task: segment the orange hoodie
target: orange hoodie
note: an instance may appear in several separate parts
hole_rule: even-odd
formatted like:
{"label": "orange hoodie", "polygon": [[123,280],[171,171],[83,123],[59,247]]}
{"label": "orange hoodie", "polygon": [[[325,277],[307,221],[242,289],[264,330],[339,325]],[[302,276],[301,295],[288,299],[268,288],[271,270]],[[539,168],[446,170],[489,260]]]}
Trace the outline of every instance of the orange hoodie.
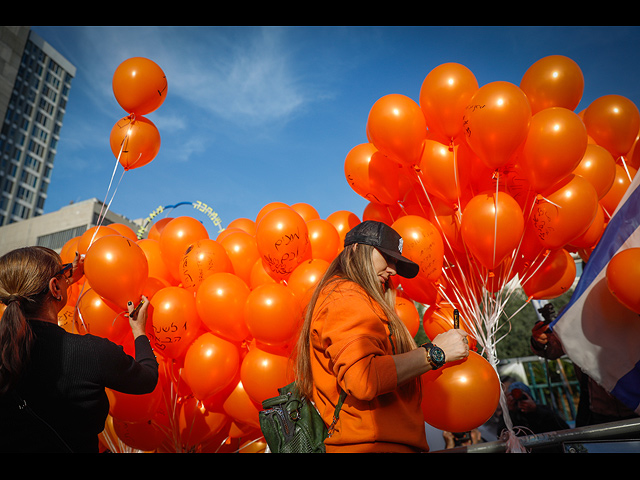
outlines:
{"label": "orange hoodie", "polygon": [[311,328],[311,360],[314,383],[313,399],[326,424],[331,425],[341,387],[348,395],[342,407],[333,435],[325,440],[327,452],[405,452],[428,451],[419,390],[411,396],[397,389],[397,374],[393,358],[394,346],[387,319],[379,305],[375,304],[361,287],[349,280],[325,288],[317,302]]}

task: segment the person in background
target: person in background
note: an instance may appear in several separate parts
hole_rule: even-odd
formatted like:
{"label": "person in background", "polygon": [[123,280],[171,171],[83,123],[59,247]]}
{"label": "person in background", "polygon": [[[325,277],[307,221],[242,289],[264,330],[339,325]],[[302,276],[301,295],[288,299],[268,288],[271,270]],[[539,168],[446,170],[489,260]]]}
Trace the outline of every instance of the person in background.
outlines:
{"label": "person in background", "polygon": [[5,306],[0,323],[0,452],[67,452],[88,453],[100,451],[98,435],[103,429],[109,410],[109,403],[105,388],[131,394],[145,394],[153,391],[158,381],[158,364],[145,333],[148,301],[145,297],[136,316],[133,303],[129,305],[129,319],[135,346],[135,359],[125,353],[122,347],[98,336],[69,333],[58,325],[57,315],[67,302],[67,287],[82,277],[84,259],[77,256],[73,263],[64,265],[56,252],[47,248],[34,246],[11,251],[0,258],[0,300]]}
{"label": "person in background", "polygon": [[[608,392],[596,382],[585,374],[574,363],[574,367],[580,386],[580,396],[575,424],[576,427],[600,424],[615,421],[636,418],[637,414]],[[549,303],[538,310],[545,320],[536,323],[532,329],[532,333],[530,341],[531,351],[538,356],[552,360],[558,359],[565,353],[562,345],[556,334],[548,328],[549,323],[556,318],[554,306]]]}
{"label": "person in background", "polygon": [[482,437],[480,432],[477,428],[470,431],[458,433],[443,431],[443,437],[445,441],[445,449],[450,449],[461,446],[468,446],[477,444],[482,442]]}
{"label": "person in background", "polygon": [[[544,405],[537,404],[534,399],[531,391],[527,385],[521,382],[513,382],[507,388],[506,393],[506,397],[509,413],[514,429],[518,435],[528,435],[568,429],[568,424],[556,413],[550,408]],[[502,432],[506,427],[504,419],[502,419],[497,432]]]}
{"label": "person in background", "polygon": [[[394,230],[382,222],[364,221],[347,233],[342,251],[329,267],[313,293],[297,345],[296,384],[300,393],[313,400],[329,429],[329,436],[325,441],[327,453],[344,452],[419,452],[428,450],[421,401],[420,375],[432,369],[439,368],[447,362],[467,358],[469,350],[463,329],[454,329],[439,335],[431,343],[418,347],[394,309],[394,292],[389,278],[397,274],[408,279],[418,275],[419,266],[402,255],[402,237]],[[337,421],[333,419],[335,407],[342,392],[347,394]]]}

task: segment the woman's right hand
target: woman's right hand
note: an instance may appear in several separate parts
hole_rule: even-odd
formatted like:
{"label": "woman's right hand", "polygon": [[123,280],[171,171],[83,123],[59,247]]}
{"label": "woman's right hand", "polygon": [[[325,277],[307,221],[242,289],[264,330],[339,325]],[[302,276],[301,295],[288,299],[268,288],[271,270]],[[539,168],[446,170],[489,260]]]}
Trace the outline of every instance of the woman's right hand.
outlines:
{"label": "woman's right hand", "polygon": [[147,309],[149,304],[149,300],[143,295],[141,298],[141,302],[142,304],[137,312],[133,313],[136,306],[133,302],[128,302],[129,322],[135,339],[137,336],[146,334]]}
{"label": "woman's right hand", "polygon": [[541,322],[537,322],[532,329],[532,339],[541,345],[546,345],[548,341],[548,334],[549,328],[547,323]]}
{"label": "woman's right hand", "polygon": [[445,362],[450,362],[460,360],[469,356],[469,347],[467,337],[468,333],[461,329],[452,329],[438,335],[433,339],[432,343],[444,351],[445,355]]}

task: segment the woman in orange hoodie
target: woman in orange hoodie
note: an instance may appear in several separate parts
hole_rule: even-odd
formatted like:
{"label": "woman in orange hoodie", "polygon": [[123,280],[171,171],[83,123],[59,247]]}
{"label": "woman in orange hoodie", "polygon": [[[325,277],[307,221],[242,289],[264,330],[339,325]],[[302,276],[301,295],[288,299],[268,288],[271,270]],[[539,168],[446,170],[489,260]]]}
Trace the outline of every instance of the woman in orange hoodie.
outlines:
{"label": "woman in orange hoodie", "polygon": [[[329,428],[329,436],[325,441],[327,453],[348,452],[428,452],[421,402],[420,375],[447,362],[459,360],[469,355],[464,331],[457,329],[440,334],[430,343],[418,347],[394,309],[394,293],[389,280],[395,273],[409,279],[417,275],[419,266],[402,255],[402,237],[389,226],[381,222],[365,221],[353,228],[345,237],[345,248],[331,264],[312,296],[297,347],[296,384],[301,393],[312,399]],[[343,390],[347,395],[336,422],[333,418],[335,407]]]}

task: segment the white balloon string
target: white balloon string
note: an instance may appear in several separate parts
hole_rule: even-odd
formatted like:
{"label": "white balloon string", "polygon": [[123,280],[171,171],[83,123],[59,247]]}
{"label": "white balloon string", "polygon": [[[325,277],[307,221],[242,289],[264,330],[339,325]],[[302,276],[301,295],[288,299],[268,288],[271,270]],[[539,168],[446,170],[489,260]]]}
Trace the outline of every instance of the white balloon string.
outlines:
{"label": "white balloon string", "polygon": [[494,221],[494,234],[493,251],[493,255],[492,264],[495,264],[496,257],[497,235],[498,211],[498,205],[499,185],[499,181],[500,175],[497,169],[495,172],[496,182],[496,191],[494,199],[494,210],[495,214]]}
{"label": "white balloon string", "polygon": [[101,208],[96,224],[97,228],[94,231],[89,245],[92,245],[99,229],[102,225],[108,211],[117,191],[118,186],[121,182],[124,175],[124,171],[122,175],[110,200],[107,203],[107,199],[112,186],[119,163],[120,157],[123,151],[125,141],[128,135],[126,135],[124,140],[122,141],[120,151],[116,159],[109,183],[105,197],[104,202],[103,200]]}
{"label": "white balloon string", "polygon": [[625,171],[630,182],[634,179],[633,178],[628,168],[628,166],[626,160],[624,156],[620,156],[621,163]]}
{"label": "white balloon string", "polygon": [[[451,298],[446,289],[440,284],[436,284],[438,292],[449,304],[458,306],[464,326],[476,341],[482,354],[498,374],[499,359],[497,353],[497,344],[511,332],[511,321],[529,302],[523,303],[516,313],[501,321],[504,316],[504,309],[511,297],[517,290],[517,283],[509,280],[524,237],[521,237],[517,246],[512,253],[510,265],[503,265],[498,272],[493,272],[472,262],[469,275],[460,268],[456,253],[446,235],[442,235],[444,241],[449,248],[445,256],[442,274],[447,281],[454,298]],[[509,415],[504,392],[501,387],[500,401],[506,426],[506,440],[508,452],[524,451],[515,431]],[[495,263],[497,248],[497,219],[500,173],[495,171],[496,185],[494,204],[496,215],[494,222],[493,259]],[[442,233],[443,229],[438,215],[417,169],[413,169],[418,182],[432,210],[434,220]],[[465,242],[461,242],[468,258],[471,258]],[[535,204],[531,203],[529,218]],[[458,218],[462,218],[462,212],[458,209]],[[457,276],[453,273],[455,268],[459,271]],[[542,262],[536,266],[536,272],[540,267]],[[454,151],[454,165],[457,158]],[[433,315],[439,315],[436,309]],[[477,291],[481,292],[478,298]],[[401,204],[402,210],[406,212]],[[420,204],[423,211],[424,207]]]}

